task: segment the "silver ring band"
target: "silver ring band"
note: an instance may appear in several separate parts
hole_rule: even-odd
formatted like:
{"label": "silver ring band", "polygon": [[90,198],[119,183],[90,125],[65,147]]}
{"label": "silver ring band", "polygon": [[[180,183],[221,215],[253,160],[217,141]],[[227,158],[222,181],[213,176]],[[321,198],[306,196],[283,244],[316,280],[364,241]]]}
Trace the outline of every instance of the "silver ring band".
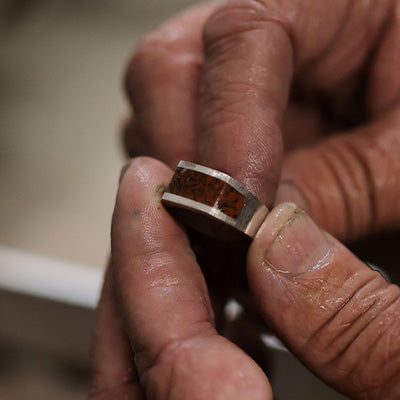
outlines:
{"label": "silver ring band", "polygon": [[241,184],[230,176],[222,172],[186,161],[180,161],[168,188],[162,196],[162,201],[179,219],[182,223],[217,239],[224,240],[236,240],[242,237],[254,238],[259,228],[269,212],[268,208]]}

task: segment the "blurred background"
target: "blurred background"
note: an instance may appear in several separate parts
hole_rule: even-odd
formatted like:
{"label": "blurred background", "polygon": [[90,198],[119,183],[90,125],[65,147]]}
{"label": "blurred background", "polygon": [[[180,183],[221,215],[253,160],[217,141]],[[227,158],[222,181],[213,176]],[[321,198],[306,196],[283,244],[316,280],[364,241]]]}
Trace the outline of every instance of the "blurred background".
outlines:
{"label": "blurred background", "polygon": [[0,0],[0,243],[0,399],[76,399],[85,397],[88,379],[88,357],[94,308],[101,285],[103,269],[109,250],[109,227],[119,172],[124,160],[119,138],[119,128],[127,109],[122,88],[123,69],[137,42],[143,35],[179,9],[189,4],[189,0]]}
{"label": "blurred background", "polygon": [[[89,378],[89,351],[94,312],[109,248],[109,226],[120,169],[124,162],[119,136],[120,125],[127,110],[122,89],[123,69],[138,40],[147,32],[181,8],[195,1],[184,0],[0,0],[0,228],[0,399],[84,399],[87,393]],[[272,381],[279,399],[337,399],[342,398],[329,390],[298,365],[287,352],[272,349],[273,368]]]}

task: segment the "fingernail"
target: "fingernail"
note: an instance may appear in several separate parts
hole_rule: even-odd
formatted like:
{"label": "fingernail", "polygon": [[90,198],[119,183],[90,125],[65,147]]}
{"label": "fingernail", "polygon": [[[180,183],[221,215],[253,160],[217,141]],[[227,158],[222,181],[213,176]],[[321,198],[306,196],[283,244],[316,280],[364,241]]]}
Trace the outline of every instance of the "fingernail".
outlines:
{"label": "fingernail", "polygon": [[[264,257],[264,265],[268,268],[272,268],[280,273],[294,276],[302,274],[308,271],[325,265],[329,256],[332,245],[325,235],[306,213],[306,212],[299,207],[293,208],[293,203],[284,203],[280,208],[280,216],[285,215],[289,216],[282,222],[282,217],[265,222],[270,224],[279,223],[279,228],[275,227],[275,236],[272,242],[266,251]],[[282,211],[283,208],[286,212]]]}

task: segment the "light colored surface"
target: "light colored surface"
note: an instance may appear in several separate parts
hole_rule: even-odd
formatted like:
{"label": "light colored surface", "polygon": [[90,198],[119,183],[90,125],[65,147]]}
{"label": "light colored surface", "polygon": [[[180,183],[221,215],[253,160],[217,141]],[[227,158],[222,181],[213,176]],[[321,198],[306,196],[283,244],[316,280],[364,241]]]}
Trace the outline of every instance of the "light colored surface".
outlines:
{"label": "light colored surface", "polygon": [[[10,246],[18,251],[2,248],[0,259],[0,287],[64,301],[70,298],[81,305],[94,304],[109,250],[109,228],[119,171],[124,162],[119,142],[119,127],[126,110],[122,87],[122,70],[139,37],[190,1],[181,0],[26,0],[24,8],[11,19],[0,19],[0,246]],[[81,315],[83,309],[59,303],[45,303],[35,298],[6,296],[1,289],[2,299],[10,299],[0,307],[10,318],[2,318],[2,327],[12,335],[13,340],[0,342],[0,398],[5,400],[86,399],[88,381],[87,362],[78,369],[56,351],[70,346],[81,353],[80,359],[86,359],[89,348],[84,345],[91,334],[91,319]],[[60,330],[65,332],[66,337],[55,335]],[[52,346],[40,346],[40,339]]]}
{"label": "light colored surface", "polygon": [[109,249],[109,227],[118,178],[123,159],[119,138],[119,128],[126,110],[122,87],[122,72],[128,56],[141,36],[188,1],[74,1],[48,1],[28,2],[26,11],[2,28],[0,44],[0,244],[70,261],[102,267],[105,263]]}
{"label": "light colored surface", "polygon": [[96,307],[98,300],[102,282],[102,273],[101,269],[80,264],[75,264],[51,258],[36,255],[18,250],[0,246],[0,289],[6,290],[47,299],[67,304],[93,309]]}

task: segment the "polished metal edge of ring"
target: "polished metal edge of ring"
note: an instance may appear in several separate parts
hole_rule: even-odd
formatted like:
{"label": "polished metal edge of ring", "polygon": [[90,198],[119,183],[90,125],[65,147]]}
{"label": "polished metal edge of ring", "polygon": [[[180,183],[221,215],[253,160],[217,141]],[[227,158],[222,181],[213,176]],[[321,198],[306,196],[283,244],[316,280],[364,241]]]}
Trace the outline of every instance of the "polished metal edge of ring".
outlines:
{"label": "polished metal edge of ring", "polygon": [[177,167],[197,171],[221,180],[230,185],[240,193],[245,196],[245,202],[239,216],[235,219],[227,215],[218,209],[185,197],[167,192],[163,194],[162,199],[168,204],[172,206],[179,206],[183,208],[195,211],[214,218],[221,222],[226,224],[240,231],[253,239],[261,225],[267,216],[269,212],[268,208],[249,191],[233,178],[226,174],[216,170],[186,161],[180,161]]}
{"label": "polished metal edge of ring", "polygon": [[218,209],[196,201],[171,193],[165,192],[161,198],[168,204],[174,205],[179,204],[183,208],[191,210],[195,210],[206,215],[211,216],[217,219],[234,227],[236,227],[237,223],[235,219],[225,214]]}

